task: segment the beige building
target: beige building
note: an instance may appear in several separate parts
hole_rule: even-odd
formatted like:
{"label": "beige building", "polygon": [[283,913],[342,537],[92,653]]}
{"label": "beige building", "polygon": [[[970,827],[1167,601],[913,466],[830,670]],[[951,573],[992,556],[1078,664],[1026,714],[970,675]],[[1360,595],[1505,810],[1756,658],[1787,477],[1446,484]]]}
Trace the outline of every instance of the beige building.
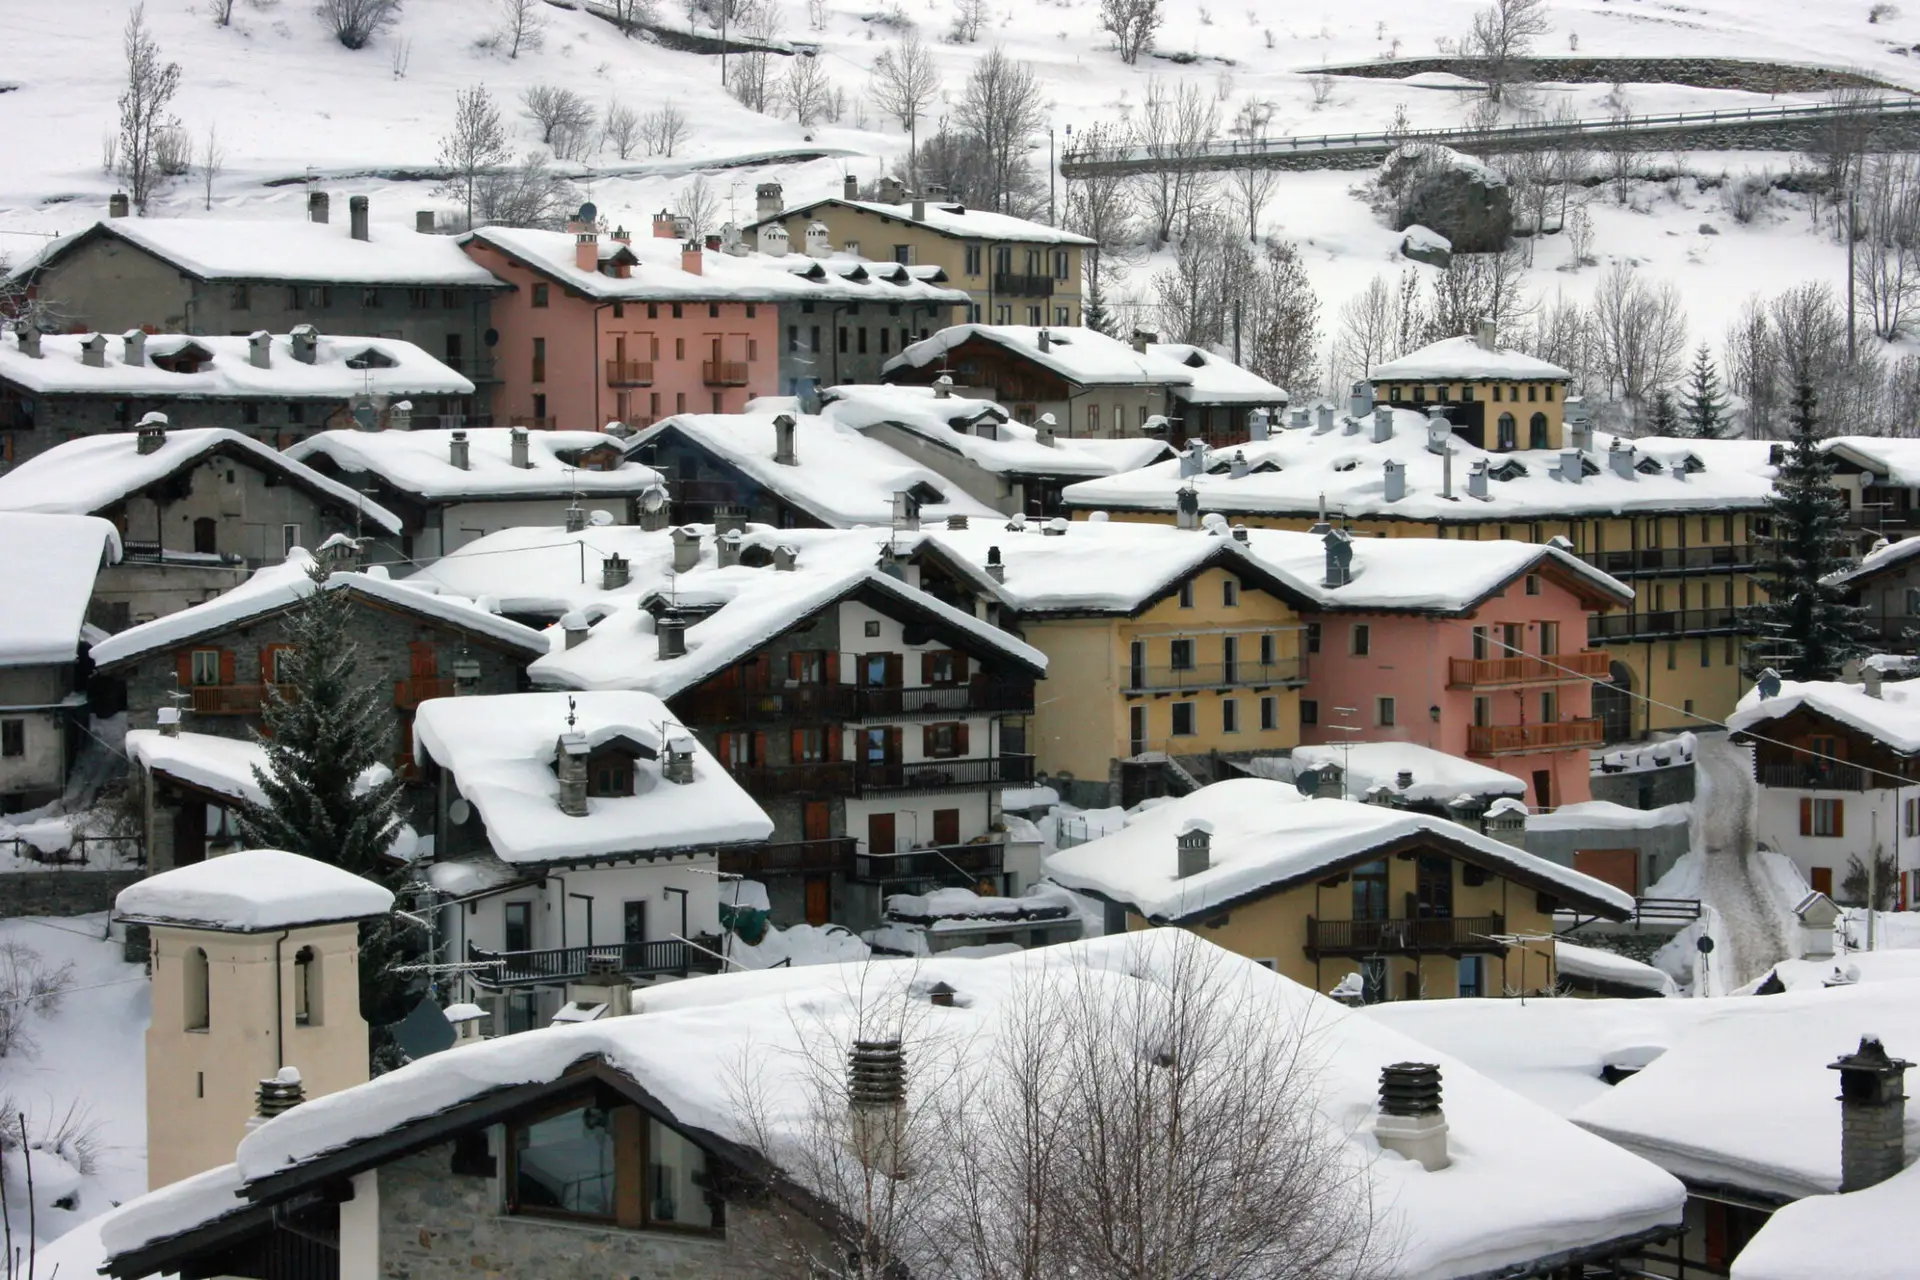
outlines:
{"label": "beige building", "polygon": [[389,913],[393,894],[369,880],[299,855],[273,850],[248,850],[166,872],[128,887],[116,900],[117,919],[149,928],[152,1017],[146,1040],[149,1188],[159,1187],[228,1163],[258,1107],[260,1085],[293,1068],[307,1098],[334,1092],[368,1080],[369,1031],[359,1009],[357,921]]}

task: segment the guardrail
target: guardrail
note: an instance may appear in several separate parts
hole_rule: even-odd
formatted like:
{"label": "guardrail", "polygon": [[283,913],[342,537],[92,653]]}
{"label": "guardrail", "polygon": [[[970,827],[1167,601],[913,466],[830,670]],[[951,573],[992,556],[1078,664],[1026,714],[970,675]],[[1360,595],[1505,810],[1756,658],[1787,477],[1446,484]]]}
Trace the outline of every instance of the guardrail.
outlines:
{"label": "guardrail", "polygon": [[863,853],[855,856],[853,878],[856,882],[882,884],[921,880],[941,880],[964,881],[1001,873],[1003,866],[1004,845],[994,843],[923,847],[891,853]]}
{"label": "guardrail", "polygon": [[1636,923],[1690,923],[1699,919],[1702,914],[1702,904],[1695,899],[1637,897],[1634,919]]}
{"label": "guardrail", "polygon": [[72,869],[111,869],[146,865],[146,850],[142,836],[75,835],[64,850],[41,850],[23,838],[15,837],[0,838],[0,854],[50,867]]}
{"label": "guardrail", "polygon": [[1762,764],[1755,769],[1762,786],[1811,790],[1840,790],[1859,791],[1865,789],[1865,772],[1857,766],[1842,764],[1816,763],[1812,764]]}
{"label": "guardrail", "polygon": [[678,939],[508,952],[491,952],[469,943],[467,960],[476,983],[492,988],[556,984],[583,978],[597,968],[611,968],[624,976],[652,976],[712,971],[713,961]]}
{"label": "guardrail", "polygon": [[719,853],[719,865],[722,872],[750,877],[779,874],[845,872],[850,868],[858,843],[853,837],[843,837],[789,842],[774,842],[721,849]]}

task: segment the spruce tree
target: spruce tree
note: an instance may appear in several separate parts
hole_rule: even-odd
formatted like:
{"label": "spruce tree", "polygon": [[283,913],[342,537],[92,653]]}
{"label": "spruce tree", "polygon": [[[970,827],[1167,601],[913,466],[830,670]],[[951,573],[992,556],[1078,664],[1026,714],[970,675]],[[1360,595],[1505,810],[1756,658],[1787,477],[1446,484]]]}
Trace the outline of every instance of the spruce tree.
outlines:
{"label": "spruce tree", "polygon": [[1801,379],[1795,387],[1791,432],[1768,504],[1768,530],[1760,537],[1755,576],[1761,580],[1769,599],[1754,610],[1755,635],[1747,657],[1750,676],[1771,666],[1788,680],[1833,680],[1844,661],[1868,651],[1870,632],[1864,623],[1865,609],[1846,603],[1844,590],[1830,583],[1831,574],[1846,567],[1845,500],[1833,483],[1834,467],[1830,454],[1821,449],[1815,394],[1809,380]]}
{"label": "spruce tree", "polygon": [[1659,437],[1670,437],[1678,434],[1680,422],[1672,394],[1667,388],[1661,387],[1654,392],[1651,410],[1650,430],[1652,435]]}
{"label": "spruce tree", "polygon": [[1727,402],[1721,392],[1719,377],[1707,345],[1703,343],[1697,350],[1689,375],[1684,407],[1684,412],[1690,435],[1695,438],[1706,439],[1719,438],[1725,429]]}

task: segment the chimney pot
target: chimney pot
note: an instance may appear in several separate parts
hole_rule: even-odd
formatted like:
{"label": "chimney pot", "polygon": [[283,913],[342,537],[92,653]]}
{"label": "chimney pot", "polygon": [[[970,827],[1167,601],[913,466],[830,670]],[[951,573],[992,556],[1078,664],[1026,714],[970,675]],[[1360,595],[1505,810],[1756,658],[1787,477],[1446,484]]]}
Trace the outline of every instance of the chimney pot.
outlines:
{"label": "chimney pot", "polygon": [[683,270],[690,274],[703,275],[703,250],[699,241],[690,240],[682,243],[681,262]]}
{"label": "chimney pot", "polygon": [[662,759],[662,776],[667,782],[677,785],[689,785],[695,781],[694,768],[695,741],[692,735],[681,729],[670,734],[665,745],[665,752]]}
{"label": "chimney pot", "polygon": [[462,657],[455,661],[452,668],[456,696],[470,696],[478,692],[481,676],[481,667],[478,661],[470,657]]}
{"label": "chimney pot", "polygon": [[1185,530],[1196,530],[1200,527],[1199,508],[1199,496],[1192,483],[1180,487],[1176,494],[1176,527]]}
{"label": "chimney pot", "polygon": [[742,536],[738,530],[728,532],[716,538],[716,567],[720,568],[733,567],[741,564]]}
{"label": "chimney pot", "polygon": [[1351,384],[1350,392],[1349,415],[1356,418],[1366,417],[1373,409],[1373,392],[1370,382],[1362,380]]}
{"label": "chimney pot", "polygon": [[530,454],[530,439],[528,429],[522,425],[510,428],[510,462],[513,467],[519,469],[531,469]]}
{"label": "chimney pot", "polygon": [[1346,585],[1351,582],[1352,538],[1346,531],[1329,527],[1322,534],[1325,557],[1325,571],[1322,585],[1330,588]]}
{"label": "chimney pot", "polygon": [[1328,404],[1323,404],[1317,407],[1317,429],[1323,432],[1331,430],[1334,424],[1335,414],[1334,406]]}
{"label": "chimney pot", "polygon": [[1211,844],[1212,826],[1202,819],[1190,819],[1183,825],[1176,838],[1177,848],[1177,878],[1184,879],[1209,870],[1211,866]]}
{"label": "chimney pot", "polygon": [[594,228],[582,226],[576,231],[575,264],[577,270],[596,274],[599,269],[598,236]]}
{"label": "chimney pot", "polygon": [[181,712],[178,707],[167,706],[156,709],[156,719],[158,730],[163,736],[177,737],[180,731]]}
{"label": "chimney pot", "polygon": [[130,208],[129,198],[125,192],[114,192],[109,199],[109,218],[124,218],[129,216]]}
{"label": "chimney pot", "polygon": [[1448,1129],[1441,1106],[1441,1076],[1437,1065],[1402,1061],[1381,1069],[1379,1113],[1375,1121],[1375,1136],[1380,1146],[1421,1164],[1428,1171],[1444,1170],[1451,1162],[1446,1150]]}
{"label": "chimney pot", "polygon": [[1497,323],[1491,319],[1481,319],[1477,325],[1478,343],[1483,349],[1491,352],[1498,350],[1497,331]]}
{"label": "chimney pot", "polygon": [[575,533],[582,532],[586,526],[586,511],[575,501],[564,511],[564,530],[568,533]]}
{"label": "chimney pot", "polygon": [[432,234],[436,232],[437,217],[434,210],[417,210],[415,226],[416,232],[424,234]]}
{"label": "chimney pot", "polygon": [[303,323],[293,327],[289,333],[291,353],[297,361],[311,365],[317,362],[317,331],[311,323]]}
{"label": "chimney pot", "polygon": [[1250,442],[1266,442],[1269,438],[1269,417],[1267,409],[1255,407],[1248,413],[1248,433]]}
{"label": "chimney pot", "polygon": [[310,191],[308,195],[308,214],[310,221],[320,224],[328,224],[330,215],[330,195],[324,191]]}
{"label": "chimney pot", "polygon": [[449,462],[455,468],[465,470],[470,469],[470,450],[467,435],[464,430],[453,430],[449,440]]}
{"label": "chimney pot", "polygon": [[36,359],[43,358],[40,330],[33,324],[27,321],[20,321],[15,327],[21,353],[29,358]]}
{"label": "chimney pot", "polygon": [[776,438],[773,462],[780,465],[793,466],[798,465],[795,437],[796,421],[792,415],[783,413],[776,416],[773,422]]}
{"label": "chimney pot", "polygon": [[688,572],[697,567],[700,561],[700,534],[695,526],[680,526],[672,531],[673,556],[672,567],[676,574]]}
{"label": "chimney pot", "polygon": [[778,572],[791,572],[795,570],[797,562],[797,553],[794,547],[786,545],[780,545],[774,549],[773,569]]}
{"label": "chimney pot", "polygon": [[763,221],[777,216],[783,209],[783,188],[779,182],[767,182],[756,185],[756,221]]}
{"label": "chimney pot", "polygon": [[969,528],[969,516],[964,513],[952,513],[947,518],[946,527],[950,530],[962,531]]}
{"label": "chimney pot", "polygon": [[614,590],[627,586],[631,580],[630,563],[625,557],[617,553],[611,553],[602,561],[602,590]]}
{"label": "chimney pot", "polygon": [[1883,697],[1883,686],[1884,673],[1878,666],[1868,665],[1862,669],[1863,691],[1866,695],[1877,699]]}
{"label": "chimney pot", "polygon": [[901,490],[893,493],[893,527],[897,530],[911,531],[919,529],[919,503],[909,491]]}
{"label": "chimney pot", "polygon": [[1000,549],[997,545],[993,545],[988,548],[986,568],[987,575],[996,582],[1005,583],[1005,567]]}
{"label": "chimney pot", "polygon": [[655,621],[657,644],[657,657],[662,660],[674,659],[685,655],[687,651],[685,642],[686,624],[685,617],[676,611],[669,609],[658,615]]}
{"label": "chimney pot", "polygon": [[1583,459],[1582,453],[1577,449],[1568,449],[1561,452],[1559,472],[1562,480],[1567,483],[1580,484],[1584,478]]}
{"label": "chimney pot", "polygon": [[852,174],[848,174],[843,177],[843,198],[849,201],[856,200],[858,195],[858,178]]}
{"label": "chimney pot", "polygon": [[1384,465],[1384,499],[1388,502],[1396,502],[1404,498],[1406,490],[1405,464],[1396,459],[1388,459]]}
{"label": "chimney pot", "polygon": [[1047,329],[1041,328],[1038,333],[1037,338],[1038,351],[1042,354],[1050,353],[1051,346],[1051,336]]}
{"label": "chimney pot", "polygon": [[142,417],[136,427],[136,451],[140,454],[150,454],[158,451],[164,446],[168,419],[165,414],[157,411],[150,411]]}
{"label": "chimney pot", "polygon": [[1489,498],[1489,489],[1488,464],[1486,459],[1482,458],[1473,461],[1470,467],[1467,484],[1468,493],[1470,497],[1484,500]]}
{"label": "chimney pot", "polygon": [[370,240],[369,201],[367,196],[354,196],[349,199],[350,222],[350,235],[354,240],[365,241]]}
{"label": "chimney pot", "polygon": [[911,210],[912,221],[923,222],[926,216],[926,203],[924,196],[916,195],[912,201]]}
{"label": "chimney pot", "polygon": [[256,1096],[256,1114],[248,1124],[249,1130],[300,1105],[305,1101],[304,1088],[300,1072],[295,1066],[281,1067],[274,1077],[259,1080]]}
{"label": "chimney pot", "polygon": [[1863,1035],[1858,1050],[1831,1063],[1829,1069],[1840,1071],[1842,1114],[1842,1173],[1840,1191],[1845,1193],[1873,1186],[1900,1172],[1904,1166],[1904,1074],[1913,1063],[1889,1056],[1877,1036]]}

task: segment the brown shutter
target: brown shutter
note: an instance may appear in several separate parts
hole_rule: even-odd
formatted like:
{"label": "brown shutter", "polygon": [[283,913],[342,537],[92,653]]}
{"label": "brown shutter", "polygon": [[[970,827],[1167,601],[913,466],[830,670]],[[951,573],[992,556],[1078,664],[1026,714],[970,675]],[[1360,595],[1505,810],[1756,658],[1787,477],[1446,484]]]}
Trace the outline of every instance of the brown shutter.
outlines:
{"label": "brown shutter", "polygon": [[1811,836],[1813,832],[1812,799],[1803,797],[1800,801],[1800,835],[1805,836]]}
{"label": "brown shutter", "polygon": [[934,677],[934,654],[930,652],[924,652],[920,655],[921,661],[921,680],[923,684],[932,684]]}
{"label": "brown shutter", "polygon": [[954,754],[958,756],[965,756],[969,754],[969,723],[961,722],[955,725],[954,740]]}
{"label": "brown shutter", "polygon": [[753,748],[750,762],[756,766],[764,766],[767,759],[767,734],[757,730],[753,735]]}
{"label": "brown shutter", "polygon": [[219,652],[219,659],[220,681],[223,685],[232,685],[235,681],[235,656],[232,650],[223,648]]}
{"label": "brown shutter", "polygon": [[790,757],[793,762],[800,763],[806,759],[805,750],[806,743],[805,730],[794,728],[790,734]]}
{"label": "brown shutter", "polygon": [[839,654],[837,650],[827,652],[825,662],[826,681],[830,684],[837,684],[839,680]]}
{"label": "brown shutter", "polygon": [[936,726],[932,724],[923,725],[923,741],[922,752],[925,757],[932,758],[937,755]]}
{"label": "brown shutter", "polygon": [[953,655],[952,662],[953,678],[956,683],[965,683],[968,678],[969,667],[967,655],[956,651]]}
{"label": "brown shutter", "polygon": [[192,682],[192,650],[184,649],[176,653],[177,674],[178,684],[182,687],[190,687]]}
{"label": "brown shutter", "polygon": [[717,744],[717,754],[724,767],[731,768],[733,763],[732,740],[733,736],[732,732],[722,732],[718,735]]}
{"label": "brown shutter", "polygon": [[1837,799],[1833,802],[1834,828],[1832,833],[1833,837],[1844,837],[1844,815],[1845,811],[1844,800]]}
{"label": "brown shutter", "polygon": [[802,655],[800,651],[791,651],[788,655],[788,680],[798,683],[802,676]]}

